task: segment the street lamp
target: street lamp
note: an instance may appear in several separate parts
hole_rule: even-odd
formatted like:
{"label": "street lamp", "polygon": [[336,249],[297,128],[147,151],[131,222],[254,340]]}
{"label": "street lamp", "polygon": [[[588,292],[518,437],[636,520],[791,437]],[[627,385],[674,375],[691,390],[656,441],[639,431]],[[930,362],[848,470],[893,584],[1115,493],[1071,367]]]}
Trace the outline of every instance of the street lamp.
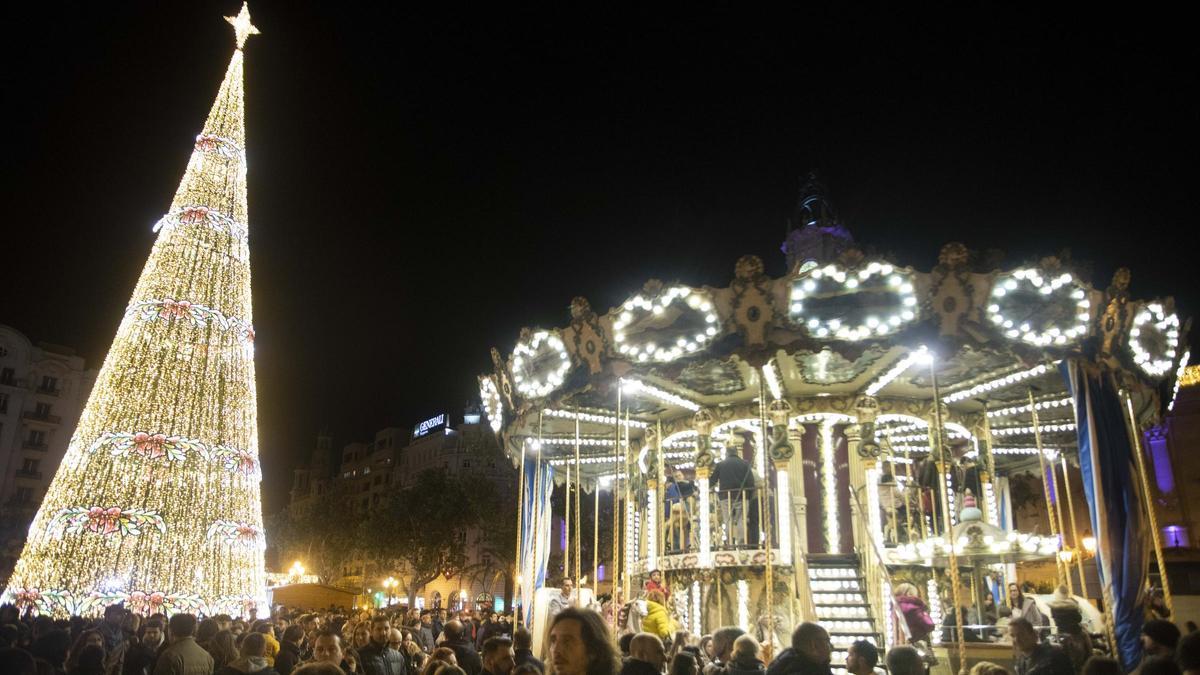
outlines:
{"label": "street lamp", "polygon": [[394,601],[394,592],[399,582],[393,577],[390,576],[382,582],[386,590],[388,599],[388,606],[392,605]]}
{"label": "street lamp", "polygon": [[299,560],[296,560],[289,570],[289,576],[293,583],[298,583],[304,575],[305,569]]}

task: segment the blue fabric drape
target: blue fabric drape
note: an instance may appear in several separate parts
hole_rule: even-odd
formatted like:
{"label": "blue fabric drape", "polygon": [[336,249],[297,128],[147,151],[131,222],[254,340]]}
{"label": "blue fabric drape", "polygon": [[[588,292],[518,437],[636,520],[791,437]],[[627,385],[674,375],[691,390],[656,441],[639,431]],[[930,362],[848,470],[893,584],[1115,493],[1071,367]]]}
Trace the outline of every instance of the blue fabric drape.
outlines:
{"label": "blue fabric drape", "polygon": [[1091,372],[1081,363],[1064,359],[1060,369],[1070,388],[1075,405],[1079,456],[1085,494],[1093,529],[1097,542],[1097,565],[1106,606],[1111,609],[1114,620],[1116,650],[1127,672],[1137,667],[1142,655],[1140,635],[1144,620],[1144,592],[1146,584],[1149,552],[1148,519],[1142,505],[1134,455],[1120,393],[1110,375],[1095,371]]}
{"label": "blue fabric drape", "polygon": [[522,506],[523,528],[521,548],[521,564],[522,584],[519,596],[527,624],[531,624],[535,591],[545,585],[550,547],[551,524],[550,513],[553,488],[553,470],[548,464],[541,467],[540,485],[542,494],[534,494],[538,481],[536,468],[527,467],[523,478],[525,483],[525,500]]}

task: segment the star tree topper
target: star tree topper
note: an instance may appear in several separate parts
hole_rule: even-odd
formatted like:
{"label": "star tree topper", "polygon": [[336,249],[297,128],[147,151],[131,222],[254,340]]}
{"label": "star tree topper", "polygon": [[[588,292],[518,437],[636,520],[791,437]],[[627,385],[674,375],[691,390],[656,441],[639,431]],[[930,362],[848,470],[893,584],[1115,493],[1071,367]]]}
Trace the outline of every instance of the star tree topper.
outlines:
{"label": "star tree topper", "polygon": [[251,35],[260,34],[260,31],[252,24],[248,7],[248,2],[244,2],[240,12],[236,17],[225,17],[226,21],[230,23],[235,29],[236,40],[238,49],[242,49],[247,38]]}

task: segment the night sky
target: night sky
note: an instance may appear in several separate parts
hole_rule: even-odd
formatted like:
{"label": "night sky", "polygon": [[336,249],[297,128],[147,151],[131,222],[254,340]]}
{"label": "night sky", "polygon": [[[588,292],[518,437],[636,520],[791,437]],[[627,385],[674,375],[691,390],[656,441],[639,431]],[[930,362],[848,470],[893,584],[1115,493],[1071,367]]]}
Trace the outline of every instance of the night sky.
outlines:
{"label": "night sky", "polygon": [[[464,3],[436,3],[440,9],[260,0],[250,7],[262,35],[249,39],[246,61],[250,223],[265,510],[283,506],[294,466],[307,457],[319,427],[328,426],[338,445],[447,410],[456,418],[477,394],[475,375],[490,369],[489,346],[510,350],[522,325],[563,326],[571,297],[584,295],[600,313],[635,292],[647,278],[724,286],[740,254],[757,253],[776,277],[785,271],[779,248],[803,173],[819,168],[844,221],[861,244],[926,271],[944,242],[961,240],[973,249],[1002,248],[1009,267],[1066,249],[1092,266],[1091,282],[1103,289],[1119,264],[1132,267],[1135,298],[1174,294],[1185,317],[1197,314],[1194,235],[1197,209],[1197,43],[1193,24],[1166,16],[1052,16],[979,3],[934,16],[858,7],[842,14],[809,7],[793,15],[745,14],[690,5],[662,14],[590,4],[526,10],[506,2],[492,15]],[[238,12],[236,1],[212,2],[27,3],[6,13],[4,199],[7,212],[0,245],[0,320],[38,339],[73,346],[98,368],[154,239],[150,227],[168,207],[232,51],[232,30],[220,17]]]}

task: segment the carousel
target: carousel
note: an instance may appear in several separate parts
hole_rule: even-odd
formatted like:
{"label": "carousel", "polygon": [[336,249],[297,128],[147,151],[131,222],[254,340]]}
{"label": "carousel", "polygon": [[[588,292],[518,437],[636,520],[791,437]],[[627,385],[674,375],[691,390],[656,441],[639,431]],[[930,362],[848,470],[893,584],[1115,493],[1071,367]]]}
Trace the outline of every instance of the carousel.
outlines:
{"label": "carousel", "polygon": [[[812,180],[802,193],[796,223],[783,244],[788,274],[772,279],[758,256],[742,256],[727,287],[694,287],[651,279],[620,305],[599,315],[584,298],[573,299],[565,325],[524,329],[509,354],[492,349],[493,371],[479,378],[484,410],[521,477],[516,571],[524,620],[539,635],[562,576],[583,582],[572,602],[611,596],[611,622],[649,597],[664,603],[678,628],[699,635],[727,625],[740,626],[779,650],[800,621],[820,621],[832,634],[835,669],[854,640],[869,640],[883,649],[911,639],[892,589],[917,585],[940,629],[942,607],[982,608],[987,591],[1001,604],[1026,566],[1041,566],[1081,604],[1105,609],[1093,630],[1120,650],[1134,597],[1119,591],[1149,572],[1109,558],[1132,528],[1153,536],[1144,549],[1162,555],[1153,513],[1147,510],[1141,434],[1160,421],[1188,355],[1180,352],[1188,326],[1177,317],[1172,299],[1135,300],[1128,270],[1119,270],[1107,288],[1096,288],[1067,261],[1049,257],[1007,270],[983,265],[961,243],[946,244],[929,272],[864,255],[838,220],[820,184]],[[1040,475],[1043,521],[1023,531],[1013,514],[1010,476]],[[950,644],[954,669],[965,669],[971,659],[970,620],[934,632],[930,642]],[[552,522],[562,552],[562,566],[548,570]],[[1083,559],[1095,555],[1101,584],[1084,579]],[[1120,499],[1139,508],[1109,511],[1103,504]],[[593,541],[590,557],[581,555],[581,541]],[[614,545],[600,551],[601,534]]]}

